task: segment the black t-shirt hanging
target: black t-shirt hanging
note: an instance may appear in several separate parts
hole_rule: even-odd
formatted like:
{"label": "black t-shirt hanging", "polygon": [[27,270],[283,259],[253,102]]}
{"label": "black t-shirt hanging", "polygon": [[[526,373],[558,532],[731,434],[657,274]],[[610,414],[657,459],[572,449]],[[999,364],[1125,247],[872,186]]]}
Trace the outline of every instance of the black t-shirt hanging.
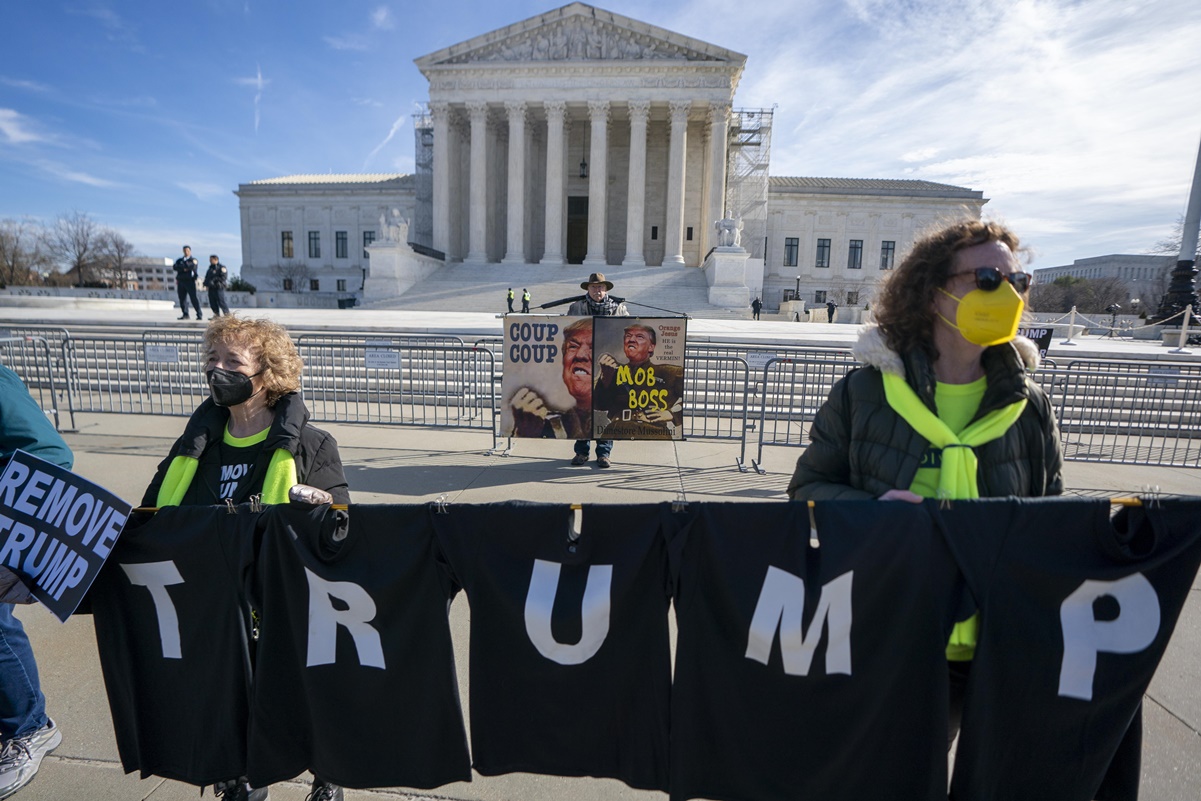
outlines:
{"label": "black t-shirt hanging", "polygon": [[252,559],[256,516],[242,507],[234,515],[221,508],[178,507],[162,509],[144,525],[127,527],[90,591],[99,654],[123,769],[203,786],[245,774],[250,664],[243,590]]}
{"label": "black t-shirt hanging", "polygon": [[964,588],[953,558],[931,525],[926,506],[874,501],[819,502],[814,509],[821,547],[811,548],[809,514],[805,504],[706,503],[671,541],[678,634],[672,701],[671,798],[734,801],[789,799],[946,799],[947,674],[944,649]]}
{"label": "black t-shirt hanging", "polygon": [[231,438],[227,433],[217,445],[208,449],[200,458],[196,474],[185,495],[183,505],[202,505],[223,504],[231,498],[235,504],[248,501],[251,495],[261,492],[269,460],[270,453],[264,451],[263,444],[268,432],[264,430],[261,434],[239,439]]}
{"label": "black t-shirt hanging", "polygon": [[258,560],[256,594],[261,604],[262,619],[254,683],[248,775],[253,787],[293,778],[308,768],[327,781],[351,788],[398,786],[430,788],[454,781],[470,781],[470,768],[447,613],[453,589],[434,557],[433,535],[427,506],[352,506],[348,512],[280,505],[263,513],[263,541]]}
{"label": "black t-shirt hanging", "polygon": [[666,789],[670,676],[667,569],[659,506],[584,506],[581,535],[574,544],[567,538],[572,513],[566,505],[509,505],[451,506],[449,513],[433,516],[440,546],[457,581],[464,587],[471,607],[470,674],[472,750],[475,767],[484,776],[520,771],[554,775],[617,778],[638,789]]}
{"label": "black t-shirt hanging", "polygon": [[981,631],[968,688],[951,797],[987,801],[1006,799],[1070,801],[1092,799],[1158,665],[1201,562],[1201,501],[1165,500],[1152,507],[1123,510],[1111,525],[1107,501],[1074,499],[957,502],[937,515],[980,601]]}

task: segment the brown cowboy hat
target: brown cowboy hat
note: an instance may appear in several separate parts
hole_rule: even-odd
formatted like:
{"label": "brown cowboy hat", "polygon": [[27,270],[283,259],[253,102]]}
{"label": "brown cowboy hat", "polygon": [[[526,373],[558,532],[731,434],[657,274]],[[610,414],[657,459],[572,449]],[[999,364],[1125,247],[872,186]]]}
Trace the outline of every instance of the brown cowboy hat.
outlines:
{"label": "brown cowboy hat", "polygon": [[608,281],[603,273],[596,272],[591,274],[588,280],[580,284],[582,289],[587,290],[591,284],[599,283],[605,285],[606,291],[610,291],[614,288],[614,284],[610,281]]}

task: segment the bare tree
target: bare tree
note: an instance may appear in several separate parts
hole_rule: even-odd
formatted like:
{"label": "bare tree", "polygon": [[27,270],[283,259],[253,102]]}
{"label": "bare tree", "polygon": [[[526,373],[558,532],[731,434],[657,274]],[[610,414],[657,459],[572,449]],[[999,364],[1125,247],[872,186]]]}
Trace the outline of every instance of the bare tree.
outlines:
{"label": "bare tree", "polygon": [[126,276],[130,259],[137,255],[134,246],[117,231],[105,228],[99,233],[97,248],[97,272],[100,278],[114,288],[124,289],[126,285]]}
{"label": "bare tree", "polygon": [[[1172,234],[1167,238],[1156,243],[1152,249],[1152,253],[1170,255],[1179,258],[1183,235],[1184,217],[1182,213],[1174,222]],[[1197,251],[1193,260],[1201,260],[1201,240],[1199,240]]]}
{"label": "bare tree", "polygon": [[47,260],[42,245],[42,229],[37,223],[27,220],[4,219],[0,223],[0,282],[9,285],[24,285],[38,283],[39,269],[45,265]]}
{"label": "bare tree", "polygon": [[72,213],[60,215],[53,226],[46,233],[46,246],[53,259],[69,274],[75,273],[75,285],[82,285],[95,280],[93,274],[99,255],[100,242],[103,231],[100,225],[87,214],[74,210]]}
{"label": "bare tree", "polygon": [[271,273],[281,290],[299,293],[303,288],[307,289],[311,274],[309,268],[303,262],[288,261],[281,264],[274,265],[271,269]]}

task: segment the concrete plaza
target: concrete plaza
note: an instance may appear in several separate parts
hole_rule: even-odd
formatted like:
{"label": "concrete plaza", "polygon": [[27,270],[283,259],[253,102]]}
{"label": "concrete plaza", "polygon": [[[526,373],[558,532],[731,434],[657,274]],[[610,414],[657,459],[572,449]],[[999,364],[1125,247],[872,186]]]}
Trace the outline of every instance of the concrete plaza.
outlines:
{"label": "concrete plaza", "polygon": [[[616,443],[611,470],[569,466],[569,443],[515,440],[508,456],[486,453],[493,441],[487,432],[337,424],[325,425],[338,439],[355,502],[422,503],[444,496],[451,503],[529,500],[592,503],[646,503],[685,498],[691,502],[781,500],[799,449],[776,447],[764,449],[765,476],[736,470],[737,443],[700,440],[677,443]],[[49,710],[64,732],[63,744],[45,760],[36,780],[18,796],[23,799],[194,799],[195,787],[151,777],[145,780],[121,773],[90,618],[81,616],[61,625],[41,608],[19,609],[36,650]],[[1146,701],[1143,798],[1164,801],[1201,797],[1201,584],[1195,585]],[[156,466],[182,428],[184,419],[133,415],[77,414],[77,432],[65,435],[76,456],[76,470],[136,504]],[[348,791],[348,800],[393,798],[513,800],[664,798],[661,794],[634,791],[612,780],[572,779],[516,774],[418,792],[401,790]],[[1201,494],[1201,472],[1194,469],[1067,463],[1066,482],[1072,493],[1097,497],[1136,494],[1153,485],[1170,494]],[[311,328],[352,326],[357,330],[458,330],[482,335],[499,333],[500,321],[488,315],[427,315],[417,312],[321,312],[293,310],[271,314],[289,326]],[[857,331],[853,326],[697,320],[690,323],[690,335],[730,341],[850,344]],[[73,311],[54,314],[7,308],[0,315],[0,327],[38,323],[174,326],[175,311],[146,313]],[[1072,350],[1147,358],[1166,355],[1168,349],[1149,343],[1099,341],[1088,337]],[[450,610],[463,698],[466,703],[468,607],[461,594]],[[308,791],[303,782],[273,786],[270,796],[278,801],[301,801]],[[1053,358],[1068,358],[1052,348]]]}

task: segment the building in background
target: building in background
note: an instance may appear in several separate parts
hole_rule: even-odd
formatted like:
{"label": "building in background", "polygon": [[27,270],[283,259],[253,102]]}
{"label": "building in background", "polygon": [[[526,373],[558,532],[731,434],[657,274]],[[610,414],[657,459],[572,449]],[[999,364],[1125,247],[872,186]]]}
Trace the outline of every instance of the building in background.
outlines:
{"label": "building in background", "polygon": [[1105,279],[1115,279],[1125,284],[1127,305],[1137,299],[1141,307],[1155,310],[1169,285],[1171,272],[1177,261],[1176,256],[1164,255],[1144,255],[1113,254],[1075,260],[1073,264],[1039,269],[1034,271],[1036,283],[1051,283],[1062,276],[1094,280]]}
{"label": "building in background", "polygon": [[266,291],[360,293],[371,266],[364,247],[401,219],[407,242],[454,263],[580,265],[604,272],[606,267],[701,267],[716,244],[714,222],[723,218],[741,219],[741,244],[749,253],[744,284],[770,308],[795,295],[809,303],[861,304],[922,229],[946,217],[978,216],[986,201],[980,191],[922,181],[770,177],[772,110],[735,108],[734,98],[746,55],[577,2],[415,59],[429,83],[429,104],[415,116],[415,174],[299,175],[253,181],[239,186],[243,252],[242,277]]}
{"label": "building in background", "polygon": [[169,258],[133,257],[125,261],[129,278],[125,288],[143,290],[163,290],[171,292],[175,292],[175,274],[173,268],[174,260]]}

